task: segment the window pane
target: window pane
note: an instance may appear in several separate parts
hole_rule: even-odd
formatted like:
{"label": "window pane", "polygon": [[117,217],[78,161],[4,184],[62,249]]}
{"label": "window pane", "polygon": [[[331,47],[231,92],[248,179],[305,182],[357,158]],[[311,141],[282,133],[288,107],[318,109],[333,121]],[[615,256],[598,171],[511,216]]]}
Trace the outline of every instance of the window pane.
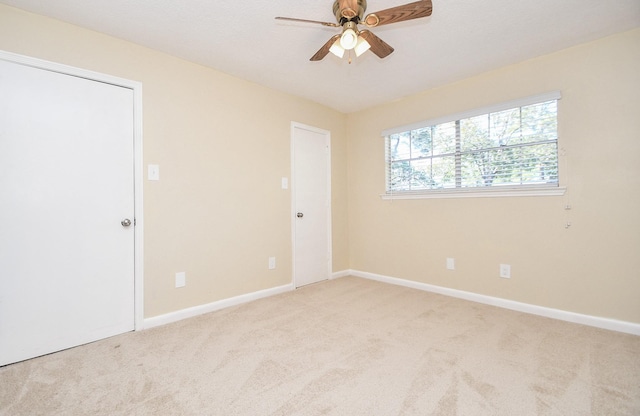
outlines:
{"label": "window pane", "polygon": [[[508,158],[512,152],[507,152],[502,149],[492,149],[494,150],[478,151],[462,155],[463,182],[463,186],[476,186],[485,187],[504,182],[510,175],[510,166]],[[469,177],[465,178],[465,174]]]}
{"label": "window pane", "polygon": [[429,128],[422,128],[422,129],[411,130],[411,158],[416,158],[431,155],[432,146],[431,129]]}
{"label": "window pane", "polygon": [[494,147],[494,146],[489,137],[489,119],[488,115],[479,116],[460,120],[461,147],[462,151],[481,149],[490,147]]}
{"label": "window pane", "polygon": [[544,103],[522,107],[522,127],[523,143],[550,140],[557,140],[557,101],[551,101]]}
{"label": "window pane", "polygon": [[410,158],[410,132],[403,132],[405,133],[396,134],[389,136],[389,155],[392,160],[405,160]]}
{"label": "window pane", "polygon": [[558,176],[557,143],[550,143],[539,145],[520,148],[522,152],[521,161],[521,171],[522,183],[558,183]]}
{"label": "window pane", "polygon": [[472,154],[463,154],[461,157],[461,187],[480,187],[485,186],[482,175],[482,171],[481,160],[477,161]]}
{"label": "window pane", "polygon": [[520,172],[521,172],[520,159],[521,148],[505,148],[505,149],[494,150],[494,170],[495,172],[492,185],[508,185],[519,184],[521,183]]}
{"label": "window pane", "polygon": [[433,181],[431,175],[431,158],[427,159],[423,159],[411,162],[412,171],[411,186],[412,190],[428,189],[432,189],[433,185]]}
{"label": "window pane", "polygon": [[503,146],[513,144],[520,138],[520,108],[516,108],[490,114],[490,130],[491,142],[493,147]]}
{"label": "window pane", "polygon": [[448,122],[450,123],[445,123],[434,126],[430,129],[433,131],[433,155],[450,154],[455,153],[456,145],[456,127],[455,122]]}
{"label": "window pane", "polygon": [[451,156],[447,157],[440,157],[432,159],[432,177],[434,184],[434,188],[455,188],[456,184],[455,161],[455,156]]}
{"label": "window pane", "polygon": [[392,190],[396,190],[400,191],[405,190],[410,190],[411,172],[411,167],[409,161],[404,161],[402,162],[393,162],[390,167],[389,175],[389,185]]}

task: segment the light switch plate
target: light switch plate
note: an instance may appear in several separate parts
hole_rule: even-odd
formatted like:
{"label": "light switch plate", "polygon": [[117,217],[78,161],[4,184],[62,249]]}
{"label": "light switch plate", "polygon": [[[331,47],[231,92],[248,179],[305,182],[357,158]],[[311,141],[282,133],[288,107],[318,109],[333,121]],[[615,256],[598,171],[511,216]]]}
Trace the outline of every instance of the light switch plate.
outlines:
{"label": "light switch plate", "polygon": [[282,177],[281,182],[281,186],[283,190],[289,189],[288,188],[289,186],[288,182],[288,178],[286,177]]}
{"label": "light switch plate", "polygon": [[154,181],[158,181],[159,179],[159,165],[152,164],[148,164],[148,180]]}
{"label": "light switch plate", "polygon": [[180,272],[175,274],[175,287],[178,288],[186,286],[186,273],[184,272]]}

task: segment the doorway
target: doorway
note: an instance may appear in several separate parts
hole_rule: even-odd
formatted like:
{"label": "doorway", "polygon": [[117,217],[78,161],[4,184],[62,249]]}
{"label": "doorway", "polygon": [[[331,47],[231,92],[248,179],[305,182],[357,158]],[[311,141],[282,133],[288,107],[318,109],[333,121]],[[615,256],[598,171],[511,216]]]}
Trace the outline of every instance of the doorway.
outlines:
{"label": "doorway", "polygon": [[142,245],[140,84],[134,82],[9,53],[0,52],[0,222],[0,366],[94,341],[139,328],[142,316]]}
{"label": "doorway", "polygon": [[331,172],[330,149],[330,132],[298,123],[292,123],[292,159],[293,193],[292,197],[293,213],[293,271],[295,288],[329,279],[331,271]]}

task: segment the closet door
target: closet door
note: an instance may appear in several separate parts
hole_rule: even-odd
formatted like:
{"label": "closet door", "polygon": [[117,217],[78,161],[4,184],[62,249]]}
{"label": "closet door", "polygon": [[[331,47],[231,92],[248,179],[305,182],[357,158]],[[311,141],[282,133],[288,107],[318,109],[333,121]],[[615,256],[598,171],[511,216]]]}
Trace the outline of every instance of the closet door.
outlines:
{"label": "closet door", "polygon": [[293,171],[293,200],[295,216],[293,230],[294,285],[298,287],[329,279],[331,271],[331,191],[330,132],[299,124],[295,122],[292,127]]}
{"label": "closet door", "polygon": [[0,59],[0,366],[90,342],[134,329],[134,154],[133,90],[105,83],[12,62]]}

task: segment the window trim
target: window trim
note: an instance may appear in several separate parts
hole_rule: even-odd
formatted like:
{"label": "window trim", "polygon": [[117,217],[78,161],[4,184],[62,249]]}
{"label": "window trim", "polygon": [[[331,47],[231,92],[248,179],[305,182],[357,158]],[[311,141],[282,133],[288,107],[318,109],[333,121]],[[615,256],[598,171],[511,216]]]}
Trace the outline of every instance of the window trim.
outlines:
{"label": "window trim", "polygon": [[[383,200],[406,199],[406,200],[417,199],[487,197],[518,197],[541,196],[561,196],[565,194],[567,188],[560,185],[560,181],[551,185],[530,185],[482,187],[434,189],[411,191],[389,191],[379,195]],[[381,132],[381,136],[385,138],[390,135],[395,134],[439,124],[449,123],[458,120],[535,104],[548,101],[558,100],[562,99],[560,91],[553,91],[545,93],[508,101],[471,110],[432,119],[386,129]]]}
{"label": "window trim", "polygon": [[429,190],[395,192],[380,194],[381,199],[386,200],[404,200],[427,199],[456,198],[489,197],[522,197],[545,196],[564,196],[567,187],[543,185],[522,185],[517,187],[511,186],[499,186],[487,188],[453,188]]}

